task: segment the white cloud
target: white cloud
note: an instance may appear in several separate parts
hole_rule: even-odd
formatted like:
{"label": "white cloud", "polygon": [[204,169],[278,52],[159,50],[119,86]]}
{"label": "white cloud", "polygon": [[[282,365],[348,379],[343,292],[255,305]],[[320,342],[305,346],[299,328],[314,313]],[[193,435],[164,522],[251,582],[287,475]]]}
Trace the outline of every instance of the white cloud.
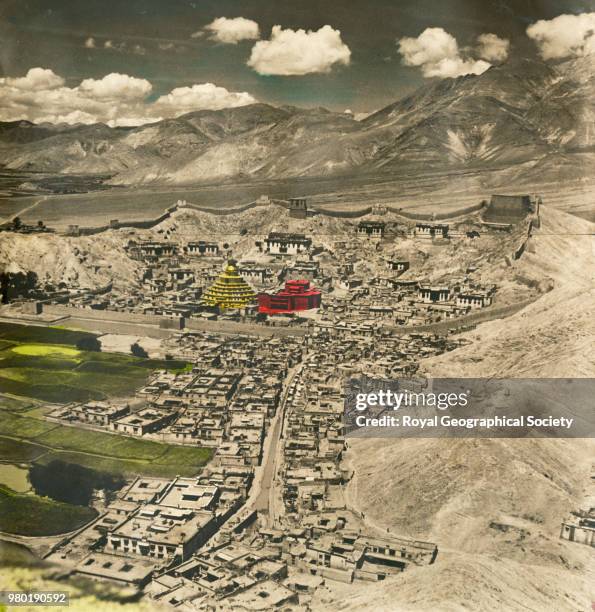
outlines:
{"label": "white cloud", "polygon": [[118,73],[111,73],[98,80],[94,79],[86,79],[82,81],[79,87],[81,91],[87,93],[94,98],[103,99],[127,99],[144,98],[152,91],[152,86],[150,82],[146,80]]}
{"label": "white cloud", "polygon": [[153,123],[161,120],[165,117],[159,116],[152,116],[141,115],[137,116],[120,116],[105,122],[111,127],[125,126],[126,127],[143,125],[149,123]]}
{"label": "white cloud", "polygon": [[64,87],[64,79],[48,69],[32,68],[24,78],[0,78],[0,121],[11,121],[23,118],[34,122],[71,123],[84,123],[88,124],[102,122],[112,126],[125,125],[138,125],[158,121],[166,117],[175,117],[187,112],[206,109],[217,109],[247,105],[256,102],[255,98],[247,92],[233,92],[211,83],[196,84],[189,87],[179,87],[160,97],[153,104],[146,101],[153,88],[148,80],[124,74],[112,73],[100,79],[85,79],[75,87]]}
{"label": "white cloud", "polygon": [[88,124],[96,123],[97,121],[95,116],[80,110],[74,110],[64,115],[56,114],[51,114],[39,117],[36,120],[37,123],[46,123],[46,122],[58,124],[58,123],[75,124],[77,123]]}
{"label": "white cloud", "polygon": [[84,44],[85,48],[91,49],[96,48],[96,46],[95,39],[92,37],[90,37],[86,39]]}
{"label": "white cloud", "polygon": [[476,48],[478,56],[485,60],[490,61],[501,62],[506,60],[509,54],[510,42],[508,39],[503,39],[492,33],[485,33],[478,36],[477,40],[478,44]]}
{"label": "white cloud", "polygon": [[460,57],[454,58],[445,58],[436,63],[422,66],[422,72],[425,77],[454,78],[464,75],[473,74],[477,75],[481,74],[491,67],[491,64],[483,60],[475,60],[471,59],[465,60]]}
{"label": "white cloud", "polygon": [[422,66],[426,64],[432,64],[448,58],[453,59],[459,56],[458,45],[456,39],[442,28],[427,28],[417,38],[407,37],[399,39],[399,52],[403,57],[403,63],[410,66]]}
{"label": "white cloud", "polygon": [[306,31],[302,29],[296,31],[289,29],[283,30],[281,26],[275,25],[272,29],[270,41],[258,41],[254,46],[247,64],[260,74],[267,75],[303,75],[311,73],[328,73],[335,64],[349,65],[350,61],[351,50],[342,41],[340,31],[334,29],[329,25],[325,25],[317,31]]}
{"label": "white cloud", "polygon": [[56,74],[50,69],[37,68],[30,69],[25,77],[10,79],[12,78],[3,79],[8,85],[21,90],[28,90],[33,91],[37,90],[54,89],[60,87],[64,84],[64,79]]}
{"label": "white cloud", "polygon": [[574,15],[570,14],[562,14],[550,20],[540,20],[527,28],[527,35],[534,40],[543,59],[554,59],[583,56],[595,52],[595,12]]}
{"label": "white cloud", "polygon": [[215,110],[224,108],[244,106],[256,102],[255,98],[247,92],[231,92],[224,88],[211,83],[196,84],[191,87],[181,87],[173,89],[169,94],[161,96],[155,103],[155,108],[171,116],[204,109]]}
{"label": "white cloud", "polygon": [[[211,38],[220,42],[228,44],[236,44],[243,40],[257,40],[260,36],[259,26],[255,21],[241,17],[231,18],[220,17],[215,19],[213,22],[205,26],[204,30],[211,33]],[[195,33],[191,36],[197,38],[200,33]]]}
{"label": "white cloud", "polygon": [[402,57],[402,63],[409,66],[416,66],[421,68],[423,76],[428,78],[433,77],[445,78],[450,77],[456,77],[467,74],[482,74],[492,65],[482,59],[462,58],[456,38],[441,28],[426,28],[417,38],[405,37],[398,40],[399,52]]}

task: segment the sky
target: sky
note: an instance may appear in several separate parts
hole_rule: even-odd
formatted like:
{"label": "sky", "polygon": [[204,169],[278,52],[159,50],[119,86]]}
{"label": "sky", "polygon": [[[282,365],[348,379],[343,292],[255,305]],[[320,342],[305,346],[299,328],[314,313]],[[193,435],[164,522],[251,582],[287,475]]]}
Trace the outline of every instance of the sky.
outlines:
{"label": "sky", "polygon": [[27,119],[38,122],[137,124],[179,115],[194,110],[234,107],[255,102],[308,107],[323,106],[336,112],[352,111],[356,117],[384,107],[429,81],[483,72],[492,65],[524,57],[554,62],[595,51],[595,0],[309,0],[269,2],[258,0],[5,0],[0,4],[0,120]]}

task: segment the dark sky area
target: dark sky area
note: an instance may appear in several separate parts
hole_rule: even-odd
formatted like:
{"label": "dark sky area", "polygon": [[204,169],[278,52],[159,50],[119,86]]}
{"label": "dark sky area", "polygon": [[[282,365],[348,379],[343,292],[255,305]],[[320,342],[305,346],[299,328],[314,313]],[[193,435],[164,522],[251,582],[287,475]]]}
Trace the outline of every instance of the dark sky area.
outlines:
{"label": "dark sky area", "polygon": [[[336,110],[352,109],[356,112],[369,112],[395,100],[426,81],[417,67],[402,65],[395,40],[405,36],[416,37],[427,27],[441,27],[456,38],[460,47],[471,45],[479,34],[489,32],[511,40],[510,56],[537,56],[535,45],[525,34],[527,26],[540,19],[550,19],[563,12],[575,14],[595,9],[592,0],[372,0],[360,1],[300,0],[296,1],[222,0],[4,0],[0,8],[1,66],[4,76],[19,77],[35,66],[49,68],[66,79],[66,84],[74,88],[83,78],[99,78],[113,71],[147,79],[154,85],[152,98],[168,92],[173,88],[197,83],[212,82],[233,91],[245,91],[263,102],[304,106],[323,106]],[[351,50],[350,65],[336,65],[329,73],[298,76],[264,76],[246,65],[254,40],[244,40],[235,45],[217,43],[207,37],[191,38],[192,34],[216,18],[241,16],[258,22],[262,39],[268,38],[273,25],[279,24],[284,28],[316,30],[327,24],[340,31],[342,40]],[[87,37],[93,37],[97,48],[84,48]],[[114,48],[103,48],[106,40],[114,41]]]}

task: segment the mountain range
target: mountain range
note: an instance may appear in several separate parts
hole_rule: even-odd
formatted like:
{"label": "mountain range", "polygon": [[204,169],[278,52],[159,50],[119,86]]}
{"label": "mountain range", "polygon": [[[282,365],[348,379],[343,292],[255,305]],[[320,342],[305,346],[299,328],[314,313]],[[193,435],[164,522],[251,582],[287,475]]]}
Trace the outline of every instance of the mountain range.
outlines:
{"label": "mountain range", "polygon": [[349,114],[332,112],[322,108],[304,109],[286,106],[276,107],[262,103],[215,111],[203,110],[137,127],[109,127],[105,124],[83,125],[38,125],[25,121],[0,123],[0,163],[10,169],[58,173],[109,174],[113,184],[184,184],[252,178],[270,179],[366,173],[412,173],[441,171],[480,171],[519,166],[526,175],[552,173],[552,180],[577,179],[594,174],[595,164],[595,54],[553,65],[531,60],[520,60],[492,67],[482,74],[431,82],[405,97],[359,121]]}

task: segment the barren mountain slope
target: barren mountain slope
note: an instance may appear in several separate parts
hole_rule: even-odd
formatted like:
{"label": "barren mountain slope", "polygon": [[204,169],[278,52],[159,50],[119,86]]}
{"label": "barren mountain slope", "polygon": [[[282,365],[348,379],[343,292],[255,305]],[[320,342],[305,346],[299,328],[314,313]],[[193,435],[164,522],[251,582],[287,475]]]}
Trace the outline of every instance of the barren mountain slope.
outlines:
{"label": "barren mountain slope", "polygon": [[[353,503],[364,512],[371,525],[436,542],[441,551],[434,567],[414,569],[379,585],[358,587],[355,596],[333,587],[319,599],[317,609],[356,609],[373,600],[376,609],[407,610],[496,610],[589,610],[595,573],[591,548],[558,539],[561,519],[582,502],[583,491],[591,475],[595,444],[592,440],[514,439],[485,440],[351,440],[348,460],[357,472],[349,490]],[[519,262],[519,270],[531,276],[539,273],[553,279],[556,287],[533,304],[507,320],[487,323],[464,335],[474,343],[423,363],[425,371],[434,376],[595,377],[595,260],[593,224],[549,208],[543,208],[542,227]]]}
{"label": "barren mountain slope", "polygon": [[[555,170],[557,160],[578,159],[585,175],[595,168],[591,154],[595,138],[593,92],[595,73],[595,54],[553,67],[537,61],[523,60],[492,67],[484,73],[433,82],[359,122],[349,114],[330,112],[324,109],[277,108],[260,103],[232,109],[196,112],[135,128],[112,128],[102,125],[49,128],[22,123],[0,124],[0,161],[9,168],[77,173],[113,173],[115,184],[173,183],[186,184],[225,179],[252,178],[274,179],[362,172],[427,173],[439,169],[486,170],[526,163],[517,170],[522,174],[543,160],[549,160],[547,167]],[[578,178],[571,163],[560,166],[572,178]]]}

